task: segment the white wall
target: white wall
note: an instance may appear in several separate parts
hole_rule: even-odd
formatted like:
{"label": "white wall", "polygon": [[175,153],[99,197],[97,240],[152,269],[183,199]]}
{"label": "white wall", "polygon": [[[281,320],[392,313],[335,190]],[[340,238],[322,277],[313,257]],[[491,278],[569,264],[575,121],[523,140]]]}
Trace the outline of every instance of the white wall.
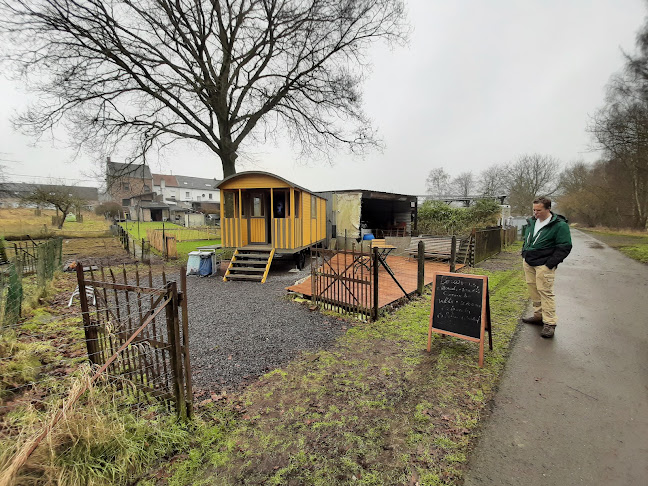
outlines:
{"label": "white wall", "polygon": [[[181,202],[194,202],[198,201],[215,202],[220,202],[220,191],[205,187],[205,189],[193,189],[185,187],[168,187],[154,186],[154,191],[162,195],[165,202],[169,199],[173,199],[172,195],[175,196],[175,200]],[[209,197],[210,193],[212,196],[211,200]]]}

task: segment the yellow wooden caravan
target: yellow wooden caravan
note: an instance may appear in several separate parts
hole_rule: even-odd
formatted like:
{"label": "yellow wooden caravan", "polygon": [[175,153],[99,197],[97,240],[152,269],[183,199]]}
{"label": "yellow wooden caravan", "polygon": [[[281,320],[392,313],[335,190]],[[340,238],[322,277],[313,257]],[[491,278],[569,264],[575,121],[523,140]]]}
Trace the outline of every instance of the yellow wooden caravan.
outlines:
{"label": "yellow wooden caravan", "polygon": [[221,213],[221,234],[223,247],[237,247],[232,260],[223,280],[248,280],[265,282],[270,264],[275,253],[296,255],[298,268],[303,268],[306,252],[311,247],[326,240],[326,199],[319,196],[278,176],[265,172],[251,171],[236,174],[225,179],[216,187],[220,189]]}

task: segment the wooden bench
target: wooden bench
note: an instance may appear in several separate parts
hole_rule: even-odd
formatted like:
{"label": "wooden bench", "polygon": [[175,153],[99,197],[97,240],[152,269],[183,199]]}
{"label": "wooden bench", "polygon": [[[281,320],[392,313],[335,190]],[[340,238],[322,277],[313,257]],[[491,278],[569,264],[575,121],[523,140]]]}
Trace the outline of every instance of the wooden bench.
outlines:
{"label": "wooden bench", "polygon": [[[451,257],[452,237],[424,236],[412,237],[410,244],[406,251],[410,257],[417,257],[418,253],[418,245],[421,240],[424,244],[424,254],[426,258],[441,260],[450,260]],[[456,243],[456,261],[465,263],[469,253],[469,248],[470,238],[457,238]]]}

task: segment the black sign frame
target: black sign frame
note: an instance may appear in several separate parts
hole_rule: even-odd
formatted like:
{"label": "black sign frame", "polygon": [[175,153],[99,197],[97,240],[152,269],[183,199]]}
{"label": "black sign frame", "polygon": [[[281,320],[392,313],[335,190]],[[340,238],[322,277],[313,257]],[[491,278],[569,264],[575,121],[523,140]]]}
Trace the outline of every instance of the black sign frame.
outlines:
{"label": "black sign frame", "polygon": [[[489,333],[489,347],[492,351],[492,340],[490,306],[488,287],[488,277],[484,275],[461,274],[448,272],[437,272],[433,273],[430,319],[429,324],[427,352],[431,351],[432,332],[447,335],[479,343],[479,366],[483,368],[485,332]],[[478,301],[480,308],[478,330],[474,327],[468,332],[459,332],[446,322],[441,320],[435,310],[440,310],[442,304],[439,300],[440,295],[437,290],[438,277],[448,277],[453,280],[464,281],[455,283],[462,283],[468,280],[477,281],[481,297]],[[453,295],[449,297],[446,293],[443,299],[456,299],[456,303],[474,307],[477,303],[473,296],[452,288]],[[461,323],[461,328],[465,331],[466,327],[477,326],[469,320],[474,320],[476,314],[463,312],[465,316],[464,321],[453,314],[454,322]]]}

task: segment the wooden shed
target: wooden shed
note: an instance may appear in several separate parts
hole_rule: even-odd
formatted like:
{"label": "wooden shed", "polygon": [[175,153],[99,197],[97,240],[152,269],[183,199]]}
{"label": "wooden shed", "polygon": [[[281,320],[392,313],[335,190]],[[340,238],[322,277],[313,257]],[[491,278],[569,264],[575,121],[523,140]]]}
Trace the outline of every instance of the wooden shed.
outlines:
{"label": "wooden shed", "polygon": [[[264,282],[274,253],[295,254],[299,267],[303,267],[306,250],[326,240],[326,199],[319,196],[278,176],[266,172],[250,171],[236,174],[223,180],[216,187],[220,189],[221,211],[221,236],[223,246],[237,248],[231,264],[224,279],[255,280]],[[262,259],[265,266],[265,273],[259,276]],[[246,258],[250,253],[256,256]]]}

